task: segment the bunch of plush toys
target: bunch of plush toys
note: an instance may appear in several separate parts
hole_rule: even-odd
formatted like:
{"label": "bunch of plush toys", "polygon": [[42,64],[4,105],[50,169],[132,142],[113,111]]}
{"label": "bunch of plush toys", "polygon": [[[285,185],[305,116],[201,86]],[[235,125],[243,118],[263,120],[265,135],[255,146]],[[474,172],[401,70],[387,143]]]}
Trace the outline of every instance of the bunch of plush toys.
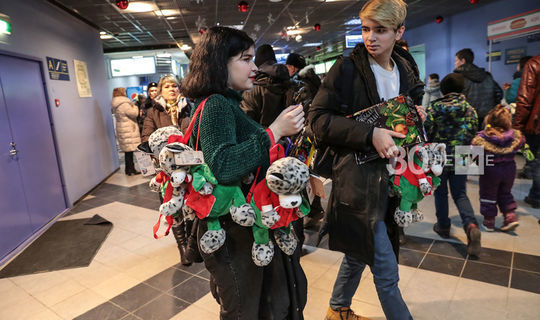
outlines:
{"label": "bunch of plush toys", "polygon": [[423,214],[418,210],[417,205],[425,196],[430,195],[434,188],[438,187],[441,182],[439,177],[442,173],[446,160],[446,148],[445,144],[439,143],[427,143],[411,147],[410,152],[413,152],[412,163],[403,162],[398,162],[395,168],[396,174],[391,178],[393,188],[401,197],[400,204],[394,214],[394,221],[401,227],[405,227],[414,222],[418,222],[423,220]]}
{"label": "bunch of plush toys", "polygon": [[279,248],[288,255],[293,255],[298,241],[290,223],[308,214],[310,210],[308,201],[302,194],[309,181],[309,170],[306,164],[293,157],[284,157],[284,153],[281,145],[276,145],[270,152],[271,164],[267,171],[265,178],[255,185],[250,203],[239,207],[231,207],[231,218],[240,225],[252,227],[254,239],[252,250],[252,259],[257,266],[267,266],[271,261],[274,254],[274,246],[269,237],[269,229],[273,230],[275,240]]}

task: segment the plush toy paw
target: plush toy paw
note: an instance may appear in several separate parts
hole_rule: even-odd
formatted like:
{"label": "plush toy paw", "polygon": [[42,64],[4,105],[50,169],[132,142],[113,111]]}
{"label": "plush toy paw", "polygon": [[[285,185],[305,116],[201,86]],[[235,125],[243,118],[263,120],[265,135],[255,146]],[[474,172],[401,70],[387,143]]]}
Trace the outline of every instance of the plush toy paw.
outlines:
{"label": "plush toy paw", "polygon": [[394,215],[394,219],[397,225],[401,227],[406,227],[413,222],[413,214],[409,211],[403,211],[398,208],[397,208]]}
{"label": "plush toy paw", "polygon": [[166,216],[168,215],[172,215],[178,212],[183,206],[183,199],[180,197],[173,197],[171,200],[160,205],[159,210],[160,213]]}
{"label": "plush toy paw", "polygon": [[221,229],[217,230],[209,230],[204,233],[199,242],[200,250],[206,254],[209,254],[214,252],[220,248],[225,242],[226,236],[225,230]]}
{"label": "plush toy paw", "polygon": [[420,222],[424,220],[424,216],[422,212],[420,210],[416,209],[414,210],[412,210],[412,221],[413,223]]}
{"label": "plush toy paw", "polygon": [[276,229],[274,232],[274,237],[278,246],[284,253],[288,255],[292,255],[294,252],[297,246],[298,241],[291,227],[291,231],[288,233],[280,229]]}
{"label": "plush toy paw", "polygon": [[155,178],[152,178],[149,183],[149,187],[152,192],[159,192],[161,184],[157,182],[156,182]]}
{"label": "plush toy paw", "polygon": [[188,220],[191,221],[195,219],[195,211],[191,208],[185,205],[184,205],[182,209],[183,216],[184,220]]}
{"label": "plush toy paw", "polygon": [[198,192],[203,195],[208,195],[212,194],[213,190],[213,187],[211,183],[205,182],[205,183],[201,189]]}
{"label": "plush toy paw", "polygon": [[269,228],[273,226],[279,221],[281,217],[280,216],[275,210],[272,209],[267,211],[261,212],[261,220],[262,224]]}
{"label": "plush toy paw", "polygon": [[255,213],[253,208],[248,204],[244,204],[239,207],[232,206],[230,209],[230,213],[233,221],[242,226],[248,227],[252,226],[255,222]]}
{"label": "plush toy paw", "polygon": [[256,265],[262,267],[268,265],[271,261],[273,257],[274,253],[274,246],[271,240],[266,244],[260,244],[253,243],[252,252],[252,259]]}
{"label": "plush toy paw", "polygon": [[425,195],[429,194],[432,190],[432,186],[427,182],[422,182],[418,185],[420,186],[420,191]]}

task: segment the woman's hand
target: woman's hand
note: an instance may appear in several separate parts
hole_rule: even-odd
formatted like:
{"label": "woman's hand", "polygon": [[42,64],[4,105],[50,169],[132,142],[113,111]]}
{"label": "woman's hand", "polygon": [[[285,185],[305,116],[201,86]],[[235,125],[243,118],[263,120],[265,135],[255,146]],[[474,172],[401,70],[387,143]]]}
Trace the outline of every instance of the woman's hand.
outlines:
{"label": "woman's hand", "polygon": [[377,152],[381,158],[392,158],[399,155],[399,151],[394,142],[392,137],[401,138],[407,137],[403,134],[386,129],[375,127],[373,132],[372,139],[372,143]]}
{"label": "woman's hand", "polygon": [[269,127],[273,134],[276,142],[282,137],[290,136],[295,134],[299,132],[303,129],[305,120],[304,115],[303,108],[301,104],[297,105],[293,105],[283,110],[280,114],[275,120]]}
{"label": "woman's hand", "polygon": [[425,121],[427,117],[426,107],[417,105],[416,108],[417,112],[418,112],[420,117],[421,117],[422,122],[426,122]]}

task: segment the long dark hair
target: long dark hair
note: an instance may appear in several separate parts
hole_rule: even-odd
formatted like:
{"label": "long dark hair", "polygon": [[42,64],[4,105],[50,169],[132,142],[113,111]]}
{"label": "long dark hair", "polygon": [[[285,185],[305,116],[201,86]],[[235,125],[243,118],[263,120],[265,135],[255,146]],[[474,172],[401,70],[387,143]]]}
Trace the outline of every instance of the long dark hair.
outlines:
{"label": "long dark hair", "polygon": [[190,71],[182,82],[181,91],[185,96],[193,100],[205,97],[215,93],[222,94],[226,92],[229,73],[227,66],[230,58],[239,54],[247,50],[254,45],[254,41],[244,32],[236,29],[216,26],[209,29],[202,37],[200,41],[195,48],[191,57],[189,67]]}

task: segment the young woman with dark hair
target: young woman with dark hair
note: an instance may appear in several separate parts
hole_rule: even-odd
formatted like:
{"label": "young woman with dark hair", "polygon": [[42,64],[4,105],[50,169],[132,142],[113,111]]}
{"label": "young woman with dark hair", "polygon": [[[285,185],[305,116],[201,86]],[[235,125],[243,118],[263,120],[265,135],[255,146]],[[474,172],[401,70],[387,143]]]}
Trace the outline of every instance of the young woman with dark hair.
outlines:
{"label": "young woman with dark hair", "polygon": [[[242,180],[261,167],[259,178],[265,177],[264,173],[269,164],[269,149],[272,141],[298,133],[303,127],[304,115],[301,107],[292,106],[284,110],[266,130],[242,112],[239,105],[241,98],[240,91],[252,89],[257,69],[253,61],[254,43],[245,32],[225,27],[213,27],[206,32],[192,54],[190,62],[190,72],[183,81],[181,91],[196,103],[193,111],[207,98],[202,113],[196,117],[194,128],[199,127],[200,120],[199,148],[204,152],[204,159],[221,185],[241,185]],[[252,229],[237,225],[228,215],[219,219],[227,234],[224,246],[210,254],[201,253],[206,267],[210,272],[212,293],[221,306],[221,319],[301,319],[307,296],[307,281],[299,263],[299,250],[290,258],[277,249],[271,263],[265,267],[258,267],[252,262],[251,253],[253,240]],[[198,240],[207,229],[206,221],[201,219],[198,229]],[[191,137],[193,147],[197,134],[196,128]]]}

